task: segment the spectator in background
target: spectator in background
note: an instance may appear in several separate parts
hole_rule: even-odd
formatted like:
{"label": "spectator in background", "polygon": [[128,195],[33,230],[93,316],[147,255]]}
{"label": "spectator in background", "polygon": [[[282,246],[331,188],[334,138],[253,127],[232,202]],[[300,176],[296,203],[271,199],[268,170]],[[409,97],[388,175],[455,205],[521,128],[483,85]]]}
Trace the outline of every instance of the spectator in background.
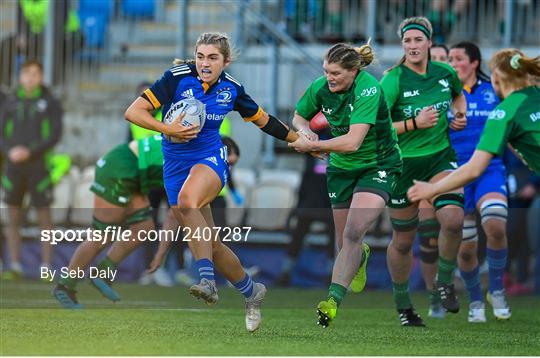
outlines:
{"label": "spectator in background", "polygon": [[431,0],[431,10],[427,16],[433,26],[433,37],[434,41],[443,43],[447,41],[460,15],[465,9],[469,1],[470,0]]}
{"label": "spectator in background", "polygon": [[[53,199],[51,181],[46,163],[46,154],[60,140],[62,129],[62,121],[63,111],[60,103],[43,84],[43,68],[40,62],[34,61],[27,61],[22,66],[19,78],[19,88],[5,101],[0,110],[0,124],[2,139],[0,148],[6,162],[2,182],[3,188],[6,194],[4,200],[9,208],[8,241],[11,269],[3,275],[3,279],[16,279],[21,277],[23,272],[20,260],[21,237],[19,231],[22,220],[22,212],[21,208],[25,193],[30,192],[31,204],[37,208],[38,219],[41,229],[52,229],[51,217],[49,207]],[[50,267],[52,259],[52,246],[48,243],[42,243],[42,266]]]}
{"label": "spectator in background", "polygon": [[434,61],[448,63],[449,50],[448,49],[446,45],[442,44],[434,44],[430,49],[431,60]]}

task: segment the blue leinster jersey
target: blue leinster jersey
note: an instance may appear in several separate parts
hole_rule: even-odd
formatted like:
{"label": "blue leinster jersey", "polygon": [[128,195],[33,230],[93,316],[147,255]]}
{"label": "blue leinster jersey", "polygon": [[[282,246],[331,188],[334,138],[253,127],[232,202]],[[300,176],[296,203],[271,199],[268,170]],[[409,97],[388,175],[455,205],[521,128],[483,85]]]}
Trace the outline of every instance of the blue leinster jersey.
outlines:
{"label": "blue leinster jersey", "polygon": [[[469,160],[476,148],[483,130],[486,121],[491,111],[499,104],[500,100],[496,95],[490,82],[482,79],[478,79],[477,83],[471,88],[464,86],[463,92],[467,101],[467,125],[465,129],[461,131],[455,131],[449,128],[450,140],[458,158],[458,164],[461,166]],[[503,167],[502,161],[499,157],[494,157],[491,162],[490,168]],[[453,115],[450,110],[448,116],[449,121],[453,120]]]}
{"label": "blue leinster jersey", "polygon": [[193,97],[205,104],[206,112],[206,118],[204,126],[196,138],[186,143],[173,143],[163,138],[162,148],[164,157],[185,160],[196,160],[204,158],[219,150],[222,145],[219,129],[227,113],[237,111],[247,121],[257,120],[264,112],[246,93],[243,86],[226,72],[222,73],[215,84],[209,87],[199,79],[194,64],[181,64],[166,71],[161,78],[148,89],[144,93],[155,109],[162,107],[163,119],[167,117],[178,102],[184,99]]}

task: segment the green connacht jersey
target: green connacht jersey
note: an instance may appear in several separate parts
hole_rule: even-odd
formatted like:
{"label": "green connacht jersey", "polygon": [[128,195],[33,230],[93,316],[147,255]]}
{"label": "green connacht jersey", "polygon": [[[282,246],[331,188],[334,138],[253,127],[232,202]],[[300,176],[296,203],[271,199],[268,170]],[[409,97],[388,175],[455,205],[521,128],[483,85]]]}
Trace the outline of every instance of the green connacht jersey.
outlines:
{"label": "green connacht jersey", "polygon": [[357,76],[351,87],[348,91],[340,93],[334,93],[329,90],[328,83],[325,77],[321,77],[314,81],[301,98],[296,107],[298,114],[309,121],[321,110],[329,122],[332,136],[338,137],[348,133],[351,125],[364,123],[372,125],[358,151],[351,153],[330,153],[330,165],[347,170],[375,167],[385,167],[401,160],[396,134],[391,122],[381,87],[376,79],[369,73],[361,71]]}
{"label": "green connacht jersey", "polygon": [[162,140],[161,135],[154,135],[149,137],[144,138],[137,141],[138,147],[138,166],[141,190],[142,193],[147,193],[151,188],[163,186],[163,164],[164,160],[161,148]]}
{"label": "green connacht jersey", "polygon": [[399,144],[403,157],[418,157],[436,153],[450,146],[447,130],[448,126],[447,113],[451,107],[452,99],[462,93],[462,85],[455,71],[447,64],[429,61],[426,74],[418,74],[403,64],[392,69],[382,78],[381,83],[393,123],[415,118],[421,110],[432,105],[438,111],[439,115],[437,125],[431,128],[413,130],[399,135]]}
{"label": "green connacht jersey", "polygon": [[515,150],[518,151],[529,166],[536,174],[540,175],[540,88],[535,86],[531,86],[521,90],[513,92],[496,107],[491,113],[486,122],[482,135],[476,148],[497,155],[502,155],[506,147],[506,143],[510,143]]}

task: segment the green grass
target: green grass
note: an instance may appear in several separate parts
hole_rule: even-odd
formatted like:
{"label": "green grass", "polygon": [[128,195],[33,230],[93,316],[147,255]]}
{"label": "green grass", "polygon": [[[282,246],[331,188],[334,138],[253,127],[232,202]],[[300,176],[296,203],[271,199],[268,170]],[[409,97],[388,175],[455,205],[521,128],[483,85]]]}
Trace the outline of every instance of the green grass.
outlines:
{"label": "green grass", "polygon": [[127,284],[117,285],[124,300],[117,304],[109,303],[87,284],[80,285],[79,299],[88,308],[77,311],[58,309],[50,294],[51,285],[32,282],[2,283],[0,298],[0,355],[335,355],[537,355],[540,351],[540,305],[538,297],[511,298],[510,303],[514,313],[512,319],[505,322],[495,321],[490,311],[487,324],[470,324],[466,322],[466,309],[441,321],[426,318],[426,296],[416,294],[413,298],[428,324],[427,328],[405,328],[400,326],[393,306],[390,292],[368,292],[358,295],[348,294],[333,325],[326,329],[317,326],[315,308],[318,301],[326,296],[323,290],[287,290],[271,289],[263,307],[264,324],[256,333],[250,334],[244,329],[243,300],[234,290],[221,288],[219,304],[210,308],[192,299],[184,288],[145,287]]}

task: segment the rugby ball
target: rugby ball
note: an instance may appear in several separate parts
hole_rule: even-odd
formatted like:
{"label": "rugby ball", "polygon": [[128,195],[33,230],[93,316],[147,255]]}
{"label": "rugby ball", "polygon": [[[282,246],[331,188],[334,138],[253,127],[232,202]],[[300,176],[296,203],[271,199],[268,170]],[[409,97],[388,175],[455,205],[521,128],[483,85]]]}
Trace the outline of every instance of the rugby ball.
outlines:
{"label": "rugby ball", "polygon": [[[171,105],[171,106],[163,118],[163,123],[170,125],[176,120],[180,114],[185,113],[185,115],[181,122],[181,125],[186,126],[199,126],[201,130],[205,123],[206,115],[205,104],[195,98],[185,98]],[[174,137],[163,135],[167,140],[178,144],[180,140]]]}
{"label": "rugby ball", "polygon": [[309,122],[309,126],[312,131],[317,132],[325,129],[329,127],[329,123],[328,123],[327,119],[322,112],[318,112]]}

